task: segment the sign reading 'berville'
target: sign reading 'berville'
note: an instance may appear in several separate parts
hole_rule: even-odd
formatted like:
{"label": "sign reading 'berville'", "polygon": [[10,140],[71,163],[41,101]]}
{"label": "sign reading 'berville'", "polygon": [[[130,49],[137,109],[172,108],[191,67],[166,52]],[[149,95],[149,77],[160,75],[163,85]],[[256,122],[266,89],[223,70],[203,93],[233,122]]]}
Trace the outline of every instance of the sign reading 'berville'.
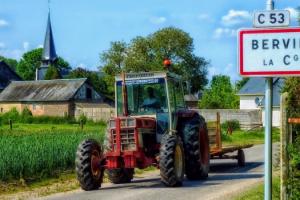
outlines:
{"label": "sign reading 'berville'", "polygon": [[245,29],[239,30],[238,34],[239,56],[239,67],[240,75],[245,76],[281,76],[300,75],[300,28],[277,28],[275,29]]}

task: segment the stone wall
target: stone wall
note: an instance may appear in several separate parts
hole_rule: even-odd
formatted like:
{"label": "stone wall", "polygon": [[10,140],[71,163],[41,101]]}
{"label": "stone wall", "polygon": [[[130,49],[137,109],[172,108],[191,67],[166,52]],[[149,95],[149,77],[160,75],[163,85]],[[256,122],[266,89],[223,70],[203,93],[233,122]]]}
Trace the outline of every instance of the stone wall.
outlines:
{"label": "stone wall", "polygon": [[97,103],[75,103],[75,118],[78,118],[81,114],[85,115],[88,119],[91,119],[95,121],[107,121],[112,117],[114,116],[115,112],[114,108],[108,105],[109,104]]}
{"label": "stone wall", "polygon": [[262,116],[261,111],[256,109],[252,110],[244,109],[245,110],[235,109],[197,109],[197,110],[206,120],[207,121],[216,121],[216,113],[219,112],[220,114],[220,119],[221,123],[222,123],[229,120],[238,120],[240,123],[242,129],[250,129],[255,127],[262,126]]}

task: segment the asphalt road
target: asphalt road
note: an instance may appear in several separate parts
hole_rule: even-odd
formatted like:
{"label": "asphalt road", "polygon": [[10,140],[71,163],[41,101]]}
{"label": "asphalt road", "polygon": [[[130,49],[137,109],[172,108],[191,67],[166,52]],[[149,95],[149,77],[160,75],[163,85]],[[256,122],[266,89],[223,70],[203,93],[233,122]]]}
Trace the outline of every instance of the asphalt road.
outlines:
{"label": "asphalt road", "polygon": [[[167,188],[160,182],[159,173],[158,171],[141,178],[136,178],[129,184],[123,184],[115,185],[108,183],[103,185],[99,190],[87,192],[85,191],[79,190],[71,192],[57,194],[42,198],[44,200],[141,200],[157,200],[161,199],[166,200],[171,200],[194,199],[192,200],[203,199],[207,200],[214,199],[220,199],[224,200],[229,199],[231,195],[242,191],[246,188],[257,183],[263,179],[263,166],[264,152],[263,145],[258,145],[248,149],[245,149],[246,161],[247,162],[246,167],[241,168],[237,167],[237,162],[234,160],[211,160],[211,171],[207,180],[201,181],[185,181],[182,187],[172,188]],[[277,152],[278,146],[276,146],[272,152]]]}

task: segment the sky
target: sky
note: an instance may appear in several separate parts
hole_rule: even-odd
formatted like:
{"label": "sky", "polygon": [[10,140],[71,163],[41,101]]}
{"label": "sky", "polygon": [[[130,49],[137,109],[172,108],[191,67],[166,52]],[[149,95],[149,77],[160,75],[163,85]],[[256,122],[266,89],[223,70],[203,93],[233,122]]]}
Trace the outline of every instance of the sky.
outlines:
{"label": "sky", "polygon": [[[188,33],[194,40],[194,53],[210,61],[208,70],[210,79],[213,75],[223,74],[229,75],[233,82],[240,79],[237,68],[237,29],[242,28],[252,28],[252,12],[265,9],[266,0],[165,0],[66,0],[51,0],[50,4],[52,27],[57,54],[69,62],[72,67],[81,67],[95,71],[100,64],[99,54],[109,48],[112,41],[123,41],[128,42],[136,36],[146,36],[162,28],[171,26],[179,28]],[[46,29],[48,10],[48,0],[0,0],[0,55],[11,58],[20,59],[23,53],[38,47],[42,47]],[[289,9],[292,17],[292,26],[297,26],[296,19],[297,13],[296,9],[300,4],[299,0],[275,0],[275,9]]]}

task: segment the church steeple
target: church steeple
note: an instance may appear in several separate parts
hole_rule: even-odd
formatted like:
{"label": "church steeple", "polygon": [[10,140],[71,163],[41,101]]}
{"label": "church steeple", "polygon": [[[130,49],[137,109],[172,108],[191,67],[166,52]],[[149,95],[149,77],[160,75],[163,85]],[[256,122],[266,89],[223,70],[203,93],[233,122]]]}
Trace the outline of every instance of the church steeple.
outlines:
{"label": "church steeple", "polygon": [[44,80],[44,78],[50,65],[54,63],[58,58],[55,48],[53,36],[51,24],[50,13],[50,8],[49,10],[48,16],[47,27],[44,42],[43,50],[42,55],[42,62],[40,67],[36,69],[36,80]]}
{"label": "church steeple", "polygon": [[47,27],[45,36],[43,49],[42,60],[44,65],[48,65],[54,62],[57,58],[57,56],[55,48],[53,36],[51,24],[50,13],[49,11],[48,16]]}

